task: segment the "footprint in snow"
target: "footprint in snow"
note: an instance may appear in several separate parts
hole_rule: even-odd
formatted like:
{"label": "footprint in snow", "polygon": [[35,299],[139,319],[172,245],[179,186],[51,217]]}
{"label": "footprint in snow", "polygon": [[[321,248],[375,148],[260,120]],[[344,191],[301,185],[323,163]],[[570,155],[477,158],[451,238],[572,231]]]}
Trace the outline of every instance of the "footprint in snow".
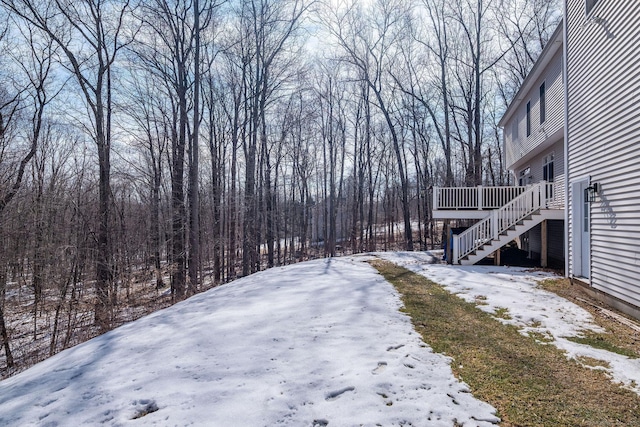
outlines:
{"label": "footprint in snow", "polygon": [[35,405],[37,406],[44,407],[42,408],[49,406],[51,404],[56,402],[58,400],[56,399],[48,399],[46,402]]}
{"label": "footprint in snow", "polygon": [[343,394],[349,391],[354,391],[356,387],[350,386],[339,390],[333,391],[329,393],[325,396],[325,400],[330,401],[335,400]]}
{"label": "footprint in snow", "polygon": [[381,361],[383,362],[378,362],[378,366],[374,369],[372,370],[372,374],[379,374],[383,372],[386,368],[387,366],[387,362]]}
{"label": "footprint in snow", "polygon": [[387,351],[397,350],[403,347],[405,345],[401,344],[396,346],[391,346],[387,348]]}

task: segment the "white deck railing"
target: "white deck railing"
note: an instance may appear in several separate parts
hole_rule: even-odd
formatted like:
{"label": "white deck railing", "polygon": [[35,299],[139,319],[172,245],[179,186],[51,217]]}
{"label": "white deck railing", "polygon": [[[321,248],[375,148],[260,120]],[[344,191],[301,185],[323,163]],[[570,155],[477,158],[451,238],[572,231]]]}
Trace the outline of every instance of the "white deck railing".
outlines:
{"label": "white deck railing", "polygon": [[453,262],[457,263],[462,259],[493,239],[497,239],[499,235],[526,218],[533,213],[542,208],[546,208],[550,199],[548,195],[553,195],[553,183],[540,182],[527,187],[516,187],[524,190],[516,197],[498,209],[492,210],[486,217],[463,232],[453,237]]}
{"label": "white deck railing", "polygon": [[527,187],[519,186],[510,186],[492,187],[479,186],[475,187],[434,187],[433,196],[433,210],[464,210],[473,209],[482,210],[497,209],[504,205],[526,191]]}

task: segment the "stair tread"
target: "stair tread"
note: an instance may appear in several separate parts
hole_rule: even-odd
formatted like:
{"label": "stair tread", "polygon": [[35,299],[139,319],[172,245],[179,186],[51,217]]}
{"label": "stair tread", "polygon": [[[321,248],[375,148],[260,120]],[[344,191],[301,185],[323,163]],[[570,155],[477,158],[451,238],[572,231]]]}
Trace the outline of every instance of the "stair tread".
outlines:
{"label": "stair tread", "polygon": [[[460,259],[460,263],[465,262],[465,264],[474,264],[483,259],[490,254],[501,248],[518,236],[529,230],[539,223],[542,222],[543,218],[534,218],[534,216],[541,216],[541,212],[537,211],[508,229],[501,233],[498,237],[487,242],[477,249],[464,257],[465,258]],[[495,242],[499,245],[494,246]]]}

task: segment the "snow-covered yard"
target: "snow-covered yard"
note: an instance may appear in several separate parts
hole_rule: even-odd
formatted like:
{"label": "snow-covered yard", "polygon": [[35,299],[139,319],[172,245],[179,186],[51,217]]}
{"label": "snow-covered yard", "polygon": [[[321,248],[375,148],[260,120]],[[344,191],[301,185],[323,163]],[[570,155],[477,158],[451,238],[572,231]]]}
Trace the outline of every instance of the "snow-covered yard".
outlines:
{"label": "snow-covered yard", "polygon": [[209,425],[213,426],[410,425],[453,425],[453,420],[470,425],[488,425],[496,420],[492,407],[471,397],[466,386],[453,377],[446,357],[432,353],[412,328],[409,318],[398,311],[401,304],[396,291],[359,257],[319,260],[265,271],[199,295],[61,353],[0,384],[0,425]]}
{"label": "snow-covered yard", "polygon": [[[314,261],[268,270],[201,294],[63,352],[0,384],[0,425],[90,425],[325,426],[379,425],[450,426],[456,423],[469,426],[491,425],[498,422],[493,407],[472,397],[466,385],[453,377],[447,357],[432,352],[413,329],[409,318],[398,310],[402,306],[397,292],[366,262],[372,254]],[[481,308],[490,312],[500,307],[507,308],[512,318],[504,321],[553,337],[553,342],[573,356],[585,354],[611,363],[610,375],[631,386],[633,381],[640,383],[640,362],[563,339],[586,328],[598,329],[588,313],[575,305],[535,286],[547,274],[505,267],[454,267],[432,264],[432,256],[424,253],[390,253],[378,255],[423,274],[468,300],[483,301]]]}

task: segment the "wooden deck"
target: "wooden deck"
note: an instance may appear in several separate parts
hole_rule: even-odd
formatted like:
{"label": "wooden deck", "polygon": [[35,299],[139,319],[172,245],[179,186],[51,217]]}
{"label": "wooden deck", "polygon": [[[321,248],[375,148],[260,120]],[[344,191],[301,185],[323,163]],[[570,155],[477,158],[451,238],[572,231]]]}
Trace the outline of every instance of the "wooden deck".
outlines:
{"label": "wooden deck", "polygon": [[[481,219],[487,217],[487,211],[499,209],[526,192],[531,186],[479,186],[475,187],[433,187],[433,218],[438,219]],[[554,203],[554,183],[541,182],[540,184],[544,190],[544,199],[543,206],[547,208],[562,209],[565,207]]]}

